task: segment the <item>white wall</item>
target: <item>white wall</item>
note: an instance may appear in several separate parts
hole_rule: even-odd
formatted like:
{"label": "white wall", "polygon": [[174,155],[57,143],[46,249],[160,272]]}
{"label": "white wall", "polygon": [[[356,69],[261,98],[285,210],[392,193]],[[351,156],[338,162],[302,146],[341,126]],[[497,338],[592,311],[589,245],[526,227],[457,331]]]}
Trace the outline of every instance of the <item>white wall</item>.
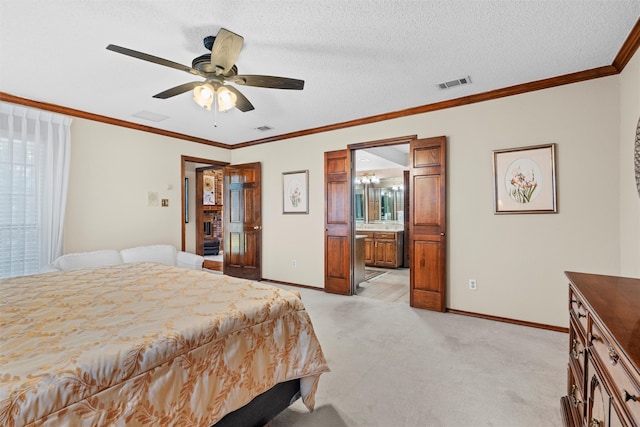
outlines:
{"label": "white wall", "polygon": [[[562,272],[569,270],[618,275],[620,262],[618,169],[619,165],[619,76],[609,77],[461,107],[232,151],[232,163],[263,161],[263,193],[266,201],[263,205],[263,276],[270,279],[323,287],[323,152],[345,148],[347,144],[413,134],[423,137],[446,135],[448,139],[448,307],[456,309],[567,327],[567,280]],[[492,150],[547,143],[557,143],[558,214],[493,215]],[[281,172],[308,168],[310,172],[310,214],[301,216],[282,215],[281,210]],[[467,278],[478,279],[478,292],[467,290]],[[291,266],[291,259],[297,259],[297,268]]]}
{"label": "white wall", "polygon": [[[64,253],[111,248],[118,249],[144,244],[166,243],[181,247],[181,155],[228,161],[230,151],[209,146],[86,120],[75,118],[72,123],[72,139],[70,179],[64,237]],[[160,198],[169,198],[169,207],[148,206],[147,201],[148,192],[157,192]]]}
{"label": "white wall", "polygon": [[635,55],[625,68],[620,79],[621,106],[620,123],[620,168],[619,181],[620,201],[620,243],[621,247],[620,274],[624,276],[635,277],[640,277],[640,197],[635,184],[634,151],[636,128],[640,119],[640,51],[636,51]]}
{"label": "white wall", "polygon": [[[637,54],[629,75],[603,78],[476,104],[330,132],[234,150],[226,150],[79,119],[73,120],[71,178],[65,235],[65,252],[70,252],[164,242],[181,245],[180,155],[187,155],[234,163],[263,162],[263,277],[278,281],[323,287],[324,152],[345,148],[348,144],[414,134],[420,137],[448,136],[448,306],[456,309],[567,327],[565,270],[610,274],[639,271],[637,240],[622,238],[631,227],[638,237],[637,196],[622,182],[630,172],[622,172],[623,154],[632,145],[621,137],[629,117],[638,120],[638,98],[621,97],[621,85],[638,89]],[[493,215],[492,150],[547,143],[557,143],[558,214],[518,215]],[[306,215],[282,215],[281,172],[309,169],[310,177],[310,213]],[[147,191],[154,191],[171,200],[168,208],[147,206]],[[478,279],[478,291],[467,290],[467,278]],[[627,205],[637,210],[626,214]],[[295,258],[297,267],[290,266]]]}

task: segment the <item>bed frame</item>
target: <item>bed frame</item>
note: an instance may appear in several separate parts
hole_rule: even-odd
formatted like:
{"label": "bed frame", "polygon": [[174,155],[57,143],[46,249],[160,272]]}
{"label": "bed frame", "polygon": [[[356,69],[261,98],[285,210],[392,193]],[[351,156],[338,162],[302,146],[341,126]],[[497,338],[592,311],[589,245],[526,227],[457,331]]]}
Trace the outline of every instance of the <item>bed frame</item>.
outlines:
{"label": "bed frame", "polygon": [[216,427],[261,427],[267,425],[272,419],[289,406],[300,397],[300,379],[296,379],[277,384],[270,389],[254,398],[251,402],[235,411],[230,413],[213,425]]}

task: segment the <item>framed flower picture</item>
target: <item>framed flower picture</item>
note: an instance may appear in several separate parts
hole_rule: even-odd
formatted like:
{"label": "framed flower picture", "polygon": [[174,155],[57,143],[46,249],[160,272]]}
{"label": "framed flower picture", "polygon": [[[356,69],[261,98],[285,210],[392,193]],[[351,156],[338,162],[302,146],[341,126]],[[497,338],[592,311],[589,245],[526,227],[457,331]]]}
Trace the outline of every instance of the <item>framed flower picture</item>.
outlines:
{"label": "framed flower picture", "polygon": [[283,214],[308,214],[309,210],[308,203],[308,170],[303,171],[285,172],[282,175],[283,205]]}
{"label": "framed flower picture", "polygon": [[547,145],[532,146],[500,150],[494,150],[493,155],[494,189],[494,214],[535,213],[557,213],[556,198],[555,153],[555,144],[545,144]]}

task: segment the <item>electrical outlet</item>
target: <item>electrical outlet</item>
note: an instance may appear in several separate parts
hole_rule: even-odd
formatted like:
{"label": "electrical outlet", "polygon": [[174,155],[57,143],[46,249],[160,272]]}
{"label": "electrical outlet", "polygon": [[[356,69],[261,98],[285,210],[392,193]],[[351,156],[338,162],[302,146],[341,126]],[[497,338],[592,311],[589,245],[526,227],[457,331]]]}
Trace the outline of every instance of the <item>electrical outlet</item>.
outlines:
{"label": "electrical outlet", "polygon": [[468,285],[470,290],[477,290],[477,283],[476,279],[469,279],[468,281]]}
{"label": "electrical outlet", "polygon": [[297,267],[297,262],[296,260],[293,260],[292,259],[291,264],[293,268]]}

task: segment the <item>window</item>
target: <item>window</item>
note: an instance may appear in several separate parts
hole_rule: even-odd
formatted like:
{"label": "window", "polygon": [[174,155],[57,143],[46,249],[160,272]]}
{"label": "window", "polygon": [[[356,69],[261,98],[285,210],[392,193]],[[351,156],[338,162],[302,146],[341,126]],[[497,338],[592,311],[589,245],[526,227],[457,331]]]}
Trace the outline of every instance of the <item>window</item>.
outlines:
{"label": "window", "polygon": [[38,273],[43,266],[62,254],[62,229],[68,176],[70,119],[63,116],[4,103],[0,103],[0,278]]}

